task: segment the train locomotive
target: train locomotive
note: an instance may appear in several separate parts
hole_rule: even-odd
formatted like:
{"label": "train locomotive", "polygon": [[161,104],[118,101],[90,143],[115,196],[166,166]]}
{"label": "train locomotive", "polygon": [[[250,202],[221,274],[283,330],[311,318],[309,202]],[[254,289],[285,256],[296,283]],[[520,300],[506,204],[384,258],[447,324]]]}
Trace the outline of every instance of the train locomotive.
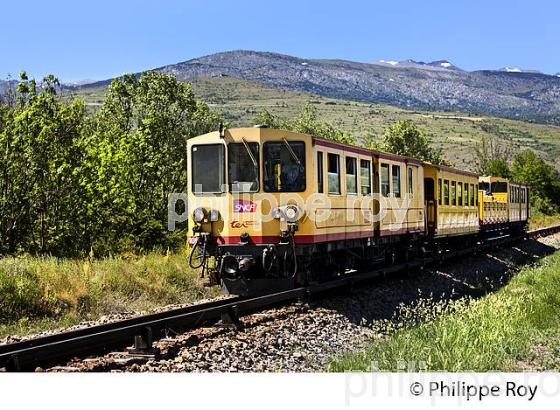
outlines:
{"label": "train locomotive", "polygon": [[248,296],[319,282],[376,265],[401,263],[415,257],[495,236],[501,236],[525,230],[529,214],[529,191],[527,187],[502,178],[484,176],[411,158],[349,145],[305,134],[263,127],[254,127],[212,132],[188,140],[188,190],[190,265],[209,277],[210,284],[220,285],[225,293]]}

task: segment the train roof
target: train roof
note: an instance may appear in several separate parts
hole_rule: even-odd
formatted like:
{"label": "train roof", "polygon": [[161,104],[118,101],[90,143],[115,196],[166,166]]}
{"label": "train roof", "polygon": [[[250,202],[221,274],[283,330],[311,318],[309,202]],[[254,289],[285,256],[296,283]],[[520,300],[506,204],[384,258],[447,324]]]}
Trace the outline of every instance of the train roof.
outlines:
{"label": "train roof", "polygon": [[485,175],[486,176],[480,176],[479,179],[480,181],[485,182],[491,183],[494,182],[506,182],[513,185],[518,186],[527,187],[527,185],[523,183],[513,181],[512,179],[500,177],[493,176],[489,176]]}

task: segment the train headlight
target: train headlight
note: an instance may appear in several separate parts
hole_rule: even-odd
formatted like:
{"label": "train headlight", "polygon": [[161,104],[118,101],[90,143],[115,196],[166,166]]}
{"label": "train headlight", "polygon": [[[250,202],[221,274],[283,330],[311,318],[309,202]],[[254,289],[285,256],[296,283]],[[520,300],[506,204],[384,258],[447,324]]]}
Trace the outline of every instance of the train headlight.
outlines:
{"label": "train headlight", "polygon": [[284,207],[275,208],[272,212],[273,218],[277,219],[284,220],[290,223],[294,223],[302,217],[303,212],[298,206],[294,205],[288,205]]}
{"label": "train headlight", "polygon": [[193,213],[193,218],[195,222],[200,223],[207,219],[207,213],[205,209],[201,207],[197,208],[196,208]]}
{"label": "train headlight", "polygon": [[293,205],[288,205],[285,209],[284,213],[287,221],[291,223],[295,222],[299,219],[301,215],[301,211],[300,210],[297,206]]}
{"label": "train headlight", "polygon": [[272,214],[273,218],[278,219],[280,219],[284,217],[282,210],[279,208],[274,208],[274,211],[273,209]]}
{"label": "train headlight", "polygon": [[215,209],[211,209],[210,214],[210,221],[214,222],[218,221],[220,216],[219,211]]}

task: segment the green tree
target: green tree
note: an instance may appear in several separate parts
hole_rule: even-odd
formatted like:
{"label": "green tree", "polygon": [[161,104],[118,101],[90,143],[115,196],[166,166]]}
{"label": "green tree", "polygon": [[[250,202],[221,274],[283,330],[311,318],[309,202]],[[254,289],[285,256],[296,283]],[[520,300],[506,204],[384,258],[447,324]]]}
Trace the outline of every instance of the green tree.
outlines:
{"label": "green tree", "polygon": [[95,130],[90,140],[88,154],[90,161],[89,175],[92,182],[88,186],[91,199],[90,217],[97,219],[90,225],[96,229],[88,232],[96,247],[109,249],[119,242],[121,247],[134,246],[148,248],[158,245],[166,245],[169,238],[166,233],[167,195],[173,192],[184,192],[186,188],[186,138],[218,129],[221,118],[211,112],[206,105],[196,100],[190,84],[178,81],[174,76],[151,71],[143,74],[139,79],[130,74],[112,81],[102,107],[95,119]]}
{"label": "green tree", "polygon": [[64,253],[80,247],[81,217],[84,199],[80,189],[80,172],[82,156],[80,142],[87,114],[83,102],[78,100],[63,104],[55,93],[58,82],[54,76],[47,76],[42,82],[42,90],[37,94],[35,80],[29,80],[26,73],[22,71],[17,89],[17,105],[10,107],[5,105],[0,112],[0,145],[3,151],[0,157],[0,250],[7,252],[22,251]]}
{"label": "green tree", "polygon": [[268,109],[265,108],[254,118],[253,123],[255,125],[261,125],[265,126],[269,128],[281,128],[282,126],[281,122],[277,118],[277,117],[272,114]]}
{"label": "green tree", "polygon": [[[482,175],[503,176],[496,173],[498,172],[503,172],[510,166],[507,166],[508,162],[512,155],[511,151],[508,146],[502,143],[494,136],[483,135],[481,138],[480,143],[474,147],[474,153],[475,171]],[[509,175],[509,171],[504,174]]]}
{"label": "green tree", "polygon": [[384,140],[381,146],[383,150],[396,154],[411,157],[430,162],[434,164],[448,165],[441,152],[430,147],[427,137],[424,132],[417,127],[414,123],[408,120],[399,120],[392,124],[386,127],[384,133]]}
{"label": "green tree", "polygon": [[530,193],[531,203],[535,210],[547,214],[552,214],[559,211],[560,195],[560,179],[558,173],[552,166],[548,164],[532,150],[525,150],[515,156],[511,168],[511,173],[514,180],[526,184],[530,187]]}
{"label": "green tree", "polygon": [[483,172],[480,174],[494,176],[505,178],[511,178],[511,173],[508,162],[504,159],[494,159],[487,162],[484,167]]}
{"label": "green tree", "polygon": [[355,139],[329,123],[319,120],[317,110],[315,106],[308,102],[303,107],[299,114],[295,118],[286,120],[280,120],[266,109],[263,109],[259,115],[254,119],[253,124],[264,125],[271,128],[285,129],[291,131],[310,134],[322,138],[328,139],[347,144],[356,144]]}

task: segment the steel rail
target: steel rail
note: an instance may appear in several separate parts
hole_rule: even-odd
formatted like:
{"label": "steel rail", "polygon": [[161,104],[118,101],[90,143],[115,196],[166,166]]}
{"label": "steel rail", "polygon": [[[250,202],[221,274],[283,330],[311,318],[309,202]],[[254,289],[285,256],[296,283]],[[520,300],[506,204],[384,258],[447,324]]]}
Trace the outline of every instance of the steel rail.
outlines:
{"label": "steel rail", "polygon": [[77,357],[82,357],[93,354],[101,354],[114,349],[129,345],[134,341],[135,348],[149,352],[153,341],[164,337],[167,329],[189,330],[210,322],[228,318],[235,322],[238,317],[252,313],[261,309],[296,300],[306,300],[311,295],[327,292],[339,288],[352,286],[353,284],[391,273],[424,266],[436,262],[472,253],[476,251],[510,243],[521,239],[547,236],[560,231],[560,225],[526,232],[522,236],[512,237],[507,235],[493,241],[435,256],[416,259],[409,262],[365,272],[348,275],[326,282],[251,298],[233,297],[136,317],[132,318],[31,339],[0,345],[0,367],[8,371],[31,371],[38,367],[50,366]]}

